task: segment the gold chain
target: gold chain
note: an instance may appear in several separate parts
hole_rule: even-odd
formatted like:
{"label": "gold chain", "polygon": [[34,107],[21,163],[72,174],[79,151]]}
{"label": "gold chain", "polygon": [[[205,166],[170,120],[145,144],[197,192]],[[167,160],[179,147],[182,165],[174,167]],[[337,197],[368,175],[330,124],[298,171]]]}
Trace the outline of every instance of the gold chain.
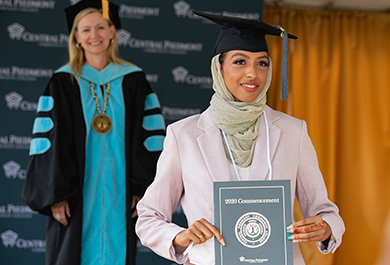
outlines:
{"label": "gold chain", "polygon": [[[92,92],[93,96],[95,100],[97,108],[99,114],[101,114],[100,106],[95,92],[93,83],[91,82],[90,81],[90,85]],[[110,85],[108,81],[107,85],[106,92],[105,102],[103,112],[104,115],[107,109],[109,95],[109,91]]]}

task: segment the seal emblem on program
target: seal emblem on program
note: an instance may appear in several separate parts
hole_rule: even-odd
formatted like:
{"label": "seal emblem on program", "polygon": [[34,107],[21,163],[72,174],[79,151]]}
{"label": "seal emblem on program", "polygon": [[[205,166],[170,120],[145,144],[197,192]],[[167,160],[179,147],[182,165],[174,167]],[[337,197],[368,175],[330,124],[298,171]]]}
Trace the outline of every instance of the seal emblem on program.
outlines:
{"label": "seal emblem on program", "polygon": [[243,245],[249,248],[256,248],[260,247],[265,244],[268,240],[271,234],[271,227],[269,222],[267,218],[263,215],[259,213],[255,212],[249,212],[242,215],[237,221],[235,227],[235,234],[238,241]]}

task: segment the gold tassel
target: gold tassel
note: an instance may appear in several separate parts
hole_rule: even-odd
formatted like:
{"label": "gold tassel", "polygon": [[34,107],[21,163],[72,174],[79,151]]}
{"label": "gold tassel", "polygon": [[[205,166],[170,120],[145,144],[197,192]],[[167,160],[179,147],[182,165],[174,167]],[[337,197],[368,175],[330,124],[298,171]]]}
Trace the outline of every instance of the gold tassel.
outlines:
{"label": "gold tassel", "polygon": [[110,20],[109,15],[109,4],[108,0],[102,0],[102,15],[104,19]]}

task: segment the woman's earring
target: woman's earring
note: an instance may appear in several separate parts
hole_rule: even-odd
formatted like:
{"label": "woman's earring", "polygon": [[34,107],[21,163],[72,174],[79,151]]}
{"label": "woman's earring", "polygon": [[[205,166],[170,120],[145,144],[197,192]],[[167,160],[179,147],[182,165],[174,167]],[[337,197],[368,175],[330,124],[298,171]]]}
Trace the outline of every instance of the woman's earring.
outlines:
{"label": "woman's earring", "polygon": [[76,47],[77,49],[81,47],[81,44],[77,43],[76,42]]}
{"label": "woman's earring", "polygon": [[114,39],[109,40],[112,42],[110,43],[114,43]]}

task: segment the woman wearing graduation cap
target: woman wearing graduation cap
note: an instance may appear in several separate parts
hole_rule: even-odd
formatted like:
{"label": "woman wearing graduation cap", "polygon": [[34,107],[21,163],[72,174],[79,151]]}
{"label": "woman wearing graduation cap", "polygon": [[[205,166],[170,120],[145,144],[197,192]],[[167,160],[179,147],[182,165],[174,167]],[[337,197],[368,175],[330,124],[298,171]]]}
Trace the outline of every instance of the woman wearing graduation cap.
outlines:
{"label": "woman wearing graduation cap", "polygon": [[69,43],[69,63],[55,71],[38,103],[37,116],[34,122],[27,176],[22,195],[23,200],[34,210],[49,216],[46,237],[46,264],[110,264],[135,264],[136,244],[135,223],[137,214],[135,206],[138,201],[154,178],[157,159],[160,155],[165,134],[165,126],[157,97],[146,80],[142,69],[117,57],[117,44],[116,29],[120,28],[118,8],[115,4],[99,0],[83,0],[65,9],[70,34]]}
{"label": "woman wearing graduation cap", "polygon": [[[211,65],[214,93],[209,108],[201,114],[189,117],[168,126],[163,151],[158,161],[156,178],[138,205],[139,218],[135,229],[142,243],[160,255],[179,263],[209,265],[214,264],[214,240],[209,240],[214,236],[222,246],[227,244],[214,224],[213,182],[220,181],[251,180],[276,180],[287,179],[291,181],[292,203],[296,195],[305,219],[292,224],[286,228],[290,234],[289,239],[293,240],[294,264],[305,264],[297,243],[315,241],[323,253],[334,252],[340,244],[344,229],[344,225],[337,208],[327,197],[327,191],[318,164],[314,148],[308,135],[305,122],[273,110],[266,105],[266,93],[271,82],[272,64],[265,39],[266,34],[279,35],[284,31],[259,21],[234,18],[195,11],[193,12],[223,26],[217,41]],[[184,228],[172,223],[172,213],[179,201],[187,218],[189,229]]]}

